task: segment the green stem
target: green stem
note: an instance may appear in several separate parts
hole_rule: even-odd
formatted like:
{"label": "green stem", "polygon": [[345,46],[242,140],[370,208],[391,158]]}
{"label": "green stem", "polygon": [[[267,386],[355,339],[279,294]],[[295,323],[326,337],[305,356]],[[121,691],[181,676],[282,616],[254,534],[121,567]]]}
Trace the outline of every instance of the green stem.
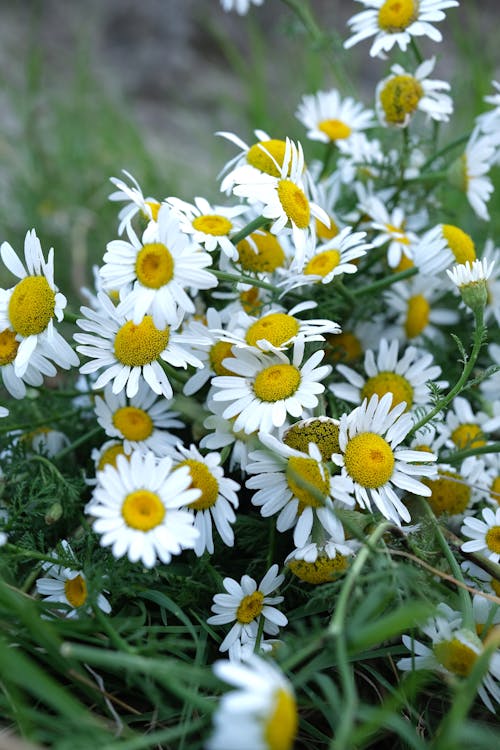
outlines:
{"label": "green stem", "polygon": [[324,39],[324,35],[314,18],[306,1],[304,0],[281,0],[284,4],[290,7],[300,20],[315,44],[321,44]]}
{"label": "green stem", "polygon": [[418,65],[420,65],[423,61],[423,57],[417,44],[414,37],[412,35],[410,38],[410,44]]}
{"label": "green stem", "polygon": [[364,297],[371,294],[371,293],[392,285],[397,282],[412,277],[418,273],[418,268],[414,267],[395,273],[373,282],[357,289],[353,290],[353,297]]}
{"label": "green stem", "polygon": [[246,225],[238,232],[230,238],[232,243],[236,245],[243,240],[249,235],[256,230],[269,223],[269,219],[262,216],[259,216],[251,221]]}
{"label": "green stem", "polygon": [[57,461],[64,457],[70,453],[75,449],[81,445],[84,444],[103,431],[100,425],[96,426],[96,427],[77,439],[67,446],[53,457],[53,461]]}
{"label": "green stem", "polygon": [[219,279],[223,281],[229,281],[235,284],[239,283],[243,283],[262,288],[267,289],[276,293],[278,291],[274,285],[256,278],[244,275],[238,275],[212,269],[211,268],[211,273]]}
{"label": "green stem", "polygon": [[352,307],[356,304],[356,299],[354,294],[350,290],[345,287],[344,283],[340,281],[336,281],[334,287],[339,293],[342,298]]}
{"label": "green stem", "polygon": [[447,453],[440,455],[440,461],[448,463],[458,463],[470,456],[493,453],[500,453],[500,442],[495,442],[474,448],[470,448],[450,453]]}
{"label": "green stem", "polygon": [[421,170],[423,172],[431,166],[434,162],[434,161],[443,156],[450,151],[462,145],[468,141],[470,137],[470,134],[467,134],[460,137],[449,143],[441,149],[435,153],[422,165]]}

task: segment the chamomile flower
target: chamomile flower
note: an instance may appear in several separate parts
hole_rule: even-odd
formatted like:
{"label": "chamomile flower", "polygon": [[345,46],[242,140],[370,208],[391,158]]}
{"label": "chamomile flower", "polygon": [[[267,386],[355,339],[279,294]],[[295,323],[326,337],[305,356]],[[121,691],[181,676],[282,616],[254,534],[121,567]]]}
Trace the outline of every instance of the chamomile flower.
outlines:
{"label": "chamomile flower", "polygon": [[116,459],[116,469],[109,463],[97,476],[98,483],[85,510],[94,518],[92,529],[101,536],[100,543],[103,547],[111,546],[113,556],[118,559],[126,555],[131,562],[141,561],[145,567],[152,568],[159,559],[163,563],[169,563],[173,555],[179,554],[183,549],[193,549],[199,534],[193,523],[194,517],[185,507],[200,497],[200,490],[191,488],[191,475],[187,466],[172,472],[172,460],[169,456],[159,459],[151,452],[144,454],[135,450],[128,459],[119,455]]}
{"label": "chamomile flower", "polygon": [[228,546],[234,546],[234,533],[231,525],[235,522],[236,518],[234,511],[238,506],[238,492],[240,485],[232,479],[224,476],[224,471],[220,465],[221,457],[219,453],[210,453],[203,456],[193,444],[188,449],[178,443],[175,450],[170,453],[174,461],[174,471],[181,467],[187,466],[191,476],[191,487],[200,491],[201,495],[187,507],[194,512],[194,524],[199,533],[194,549],[197,556],[201,556],[206,549],[211,555],[214,551],[212,524],[213,522],[223,542]]}
{"label": "chamomile flower", "polygon": [[438,426],[438,430],[444,432],[447,437],[446,446],[455,450],[462,450],[472,448],[478,448],[486,445],[487,439],[486,433],[489,431],[487,425],[489,418],[487,414],[483,412],[473,410],[468,400],[461,396],[456,396],[447,410],[444,422]]}
{"label": "chamomile flower", "polygon": [[423,234],[413,247],[413,263],[424,276],[435,276],[448,268],[454,263],[462,264],[468,261],[473,262],[476,258],[475,246],[471,237],[456,225],[438,224]]}
{"label": "chamomile flower", "polygon": [[136,179],[127,170],[122,170],[123,174],[127,177],[131,184],[127,184],[124,180],[114,177],[110,178],[111,183],[119,189],[108,196],[109,200],[115,202],[125,202],[126,204],[120,211],[118,216],[119,220],[118,234],[121,236],[126,228],[131,225],[133,218],[139,213],[145,217],[149,222],[156,222],[161,203],[152,197],[144,197],[142,189]]}
{"label": "chamomile flower", "polygon": [[440,280],[420,274],[418,276],[405,282],[398,282],[392,285],[390,290],[384,293],[383,297],[386,304],[388,313],[395,312],[397,316],[394,323],[395,329],[394,333],[400,341],[409,340],[416,343],[421,341],[422,337],[427,337],[432,340],[443,339],[442,333],[437,326],[447,326],[455,324],[459,318],[458,312],[445,307],[438,307],[439,301],[444,294]]}
{"label": "chamomile flower", "polygon": [[192,335],[196,340],[204,342],[200,344],[193,344],[192,349],[199,358],[203,365],[188,379],[184,386],[184,394],[188,396],[192,395],[198,391],[215,375],[232,375],[223,365],[223,360],[232,356],[232,343],[224,338],[224,334],[234,327],[237,316],[233,316],[226,328],[220,311],[210,307],[206,312],[203,320],[191,320],[183,330]]}
{"label": "chamomile flower", "polygon": [[347,503],[354,497],[360,507],[370,509],[373,502],[383,516],[401,526],[401,520],[411,521],[410,513],[396,492],[400,490],[428,497],[432,491],[416,477],[435,477],[436,470],[432,463],[438,459],[433,453],[406,449],[400,446],[413,425],[412,416],[403,413],[405,406],[404,401],[392,408],[392,394],[386,393],[381,399],[375,394],[349,414],[341,415],[339,431],[339,453],[331,455],[333,462],[341,468],[341,475],[332,477],[332,487],[336,498]]}
{"label": "chamomile flower", "polygon": [[[104,469],[108,464],[115,468],[118,455],[123,455],[128,461],[130,458],[130,454],[125,454],[123,441],[115,440],[107,440],[99,447],[93,448],[91,452],[91,456],[95,469],[96,474]],[[95,478],[86,477],[86,483],[90,486],[94,486],[98,482]]]}
{"label": "chamomile flower", "polygon": [[216,134],[230,141],[240,149],[239,153],[224,166],[220,174],[224,176],[221,185],[221,192],[231,192],[235,183],[234,174],[239,168],[245,165],[250,165],[264,173],[279,177],[284,159],[286,147],[286,142],[279,139],[273,139],[264,131],[257,129],[253,132],[258,140],[250,146],[234,133],[219,130]]}
{"label": "chamomile flower", "polygon": [[462,535],[468,538],[471,541],[466,541],[460,548],[465,552],[478,552],[497,564],[500,560],[500,508],[495,510],[489,507],[482,509],[483,521],[474,516],[469,516],[465,518],[461,531]]}
{"label": "chamomile flower", "polygon": [[252,5],[259,6],[263,4],[264,0],[220,0],[221,5],[223,10],[227,12],[234,10],[240,15],[245,15],[248,11]]}
{"label": "chamomile flower", "polygon": [[472,133],[462,155],[450,166],[448,174],[451,183],[466,194],[468,200],[476,215],[481,219],[486,221],[490,219],[487,205],[494,190],[494,186],[488,174],[494,163],[498,144],[498,133],[494,136],[490,134],[482,134],[477,127]]}
{"label": "chamomile flower", "polygon": [[377,354],[371,350],[366,351],[364,361],[364,369],[368,377],[365,377],[346,365],[339,364],[336,369],[344,377],[347,382],[334,383],[329,386],[334,395],[348,402],[358,404],[364,399],[369,399],[376,394],[380,399],[387,393],[391,394],[393,406],[405,402],[405,410],[409,411],[418,406],[424,406],[430,403],[431,393],[427,385],[430,380],[442,387],[448,384],[444,381],[437,381],[442,369],[433,363],[433,356],[429,353],[412,346],[407,346],[399,357],[399,344],[396,338],[389,342],[382,338]]}
{"label": "chamomile flower", "polygon": [[376,90],[376,109],[380,122],[387,127],[407,127],[416,111],[421,111],[437,122],[447,122],[453,111],[453,103],[451,97],[443,92],[450,91],[450,85],[444,81],[427,79],[434,68],[435,58],[421,62],[414,74],[410,74],[401,65],[392,65],[391,74],[378,84]]}
{"label": "chamomile flower", "polygon": [[[85,574],[80,570],[50,562],[43,562],[42,567],[46,575],[36,580],[36,591],[42,596],[44,602],[64,604],[67,608],[57,610],[60,614],[64,614],[68,619],[75,618],[90,611],[90,606],[88,596],[88,589]],[[96,604],[106,615],[111,611],[111,607],[105,596],[100,592],[96,598]],[[61,545],[66,556],[74,559],[74,554],[67,540],[62,540]],[[53,556],[58,557],[54,552]]]}
{"label": "chamomile flower", "polygon": [[139,239],[132,228],[128,228],[129,241],[117,240],[108,243],[100,273],[105,290],[118,289],[120,294],[119,312],[131,316],[136,326],[145,314],[150,314],[158,329],[175,323],[187,313],[195,313],[195,306],[187,290],[207,289],[217,285],[217,281],[213,274],[205,269],[213,262],[209,254],[201,251],[198,246],[190,243],[185,234],[180,231],[178,220],[167,205],[163,205],[158,214],[157,232],[144,242]]}
{"label": "chamomile flower", "polygon": [[235,375],[214,377],[211,382],[215,389],[213,396],[214,401],[229,402],[222,415],[225,419],[236,417],[234,431],[242,430],[248,434],[257,431],[269,432],[276,427],[280,427],[284,424],[288,414],[295,417],[301,417],[305,409],[311,409],[318,405],[317,395],[323,392],[326,387],[320,382],[331,372],[331,367],[327,365],[318,366],[324,355],[324,351],[317,351],[303,363],[304,345],[299,339],[295,344],[290,358],[284,353],[278,351],[271,355],[258,354],[248,349],[233,349],[233,357],[223,360],[223,365]]}
{"label": "chamomile flower", "polygon": [[362,203],[361,208],[371,219],[369,227],[377,233],[371,241],[372,247],[380,247],[388,243],[387,254],[388,265],[392,268],[397,267],[404,254],[412,259],[412,245],[417,239],[415,233],[406,229],[406,219],[403,210],[398,207],[389,212],[380,198],[371,195]]}
{"label": "chamomile flower", "polygon": [[365,109],[363,105],[351,97],[346,97],[342,99],[338,90],[334,89],[327,91],[320,91],[313,95],[304,95],[296,113],[297,118],[307,129],[307,138],[327,143],[348,139],[353,134],[374,126],[374,114],[372,110]]}
{"label": "chamomile flower", "polygon": [[3,262],[10,272],[20,280],[11,290],[0,290],[0,332],[9,329],[14,330],[19,344],[13,363],[16,377],[22,378],[28,367],[32,355],[35,351],[64,369],[79,365],[78,357],[54,326],[54,318],[60,322],[63,318],[67,300],[59,291],[54,282],[54,252],[51,248],[45,261],[39,240],[34,229],[26,233],[24,244],[24,264],[8,242],[1,243],[0,254]]}
{"label": "chamomile flower", "polygon": [[105,294],[98,294],[101,310],[96,311],[82,306],[81,311],[84,317],[77,320],[77,325],[86,333],[75,333],[74,338],[81,345],[76,348],[79,352],[90,359],[80,370],[83,375],[103,370],[92,387],[97,390],[105,386],[108,382],[113,381],[113,394],[120,393],[124,388],[128,398],[132,398],[137,394],[141,377],[156,394],[161,394],[169,400],[173,397],[173,389],[159,361],[164,361],[172,366],[185,368],[189,365],[200,368],[203,363],[185,347],[197,342],[186,334],[178,334],[172,326],[157,328],[150,315],[145,315],[140,322],[136,325],[131,318],[119,313],[113,304]]}
{"label": "chamomile flower", "polygon": [[0,373],[6,390],[16,399],[23,399],[26,394],[26,385],[36,387],[42,385],[44,376],[52,377],[56,375],[57,371],[53,363],[36,350],[30,356],[28,364],[22,376],[16,374],[15,363],[20,344],[16,333],[9,327],[0,332]]}
{"label": "chamomile flower", "polygon": [[465,304],[474,311],[478,309],[483,309],[486,305],[488,292],[486,282],[490,276],[493,269],[493,261],[489,262],[486,260],[476,260],[471,263],[468,261],[463,264],[455,265],[451,270],[447,270],[447,275],[459,291]]}
{"label": "chamomile flower", "polygon": [[443,10],[458,6],[457,0],[356,0],[365,6],[365,10],[358,13],[348,20],[348,24],[354,34],[343,45],[347,49],[368,38],[375,37],[370,50],[370,57],[382,56],[397,44],[402,51],[406,50],[411,41],[412,37],[426,36],[437,42],[442,41],[442,35],[433,24],[446,18]]}
{"label": "chamomile flower", "polygon": [[279,631],[279,627],[284,627],[288,622],[287,617],[272,605],[279,604],[283,601],[283,596],[268,596],[280,586],[284,579],[282,574],[278,575],[278,565],[272,565],[258,585],[254,579],[247,575],[242,576],[240,583],[231,578],[224,578],[223,583],[224,588],[227,593],[217,594],[213,597],[214,603],[211,609],[214,614],[207,619],[208,624],[219,625],[234,622],[234,624],[224,639],[219,648],[221,652],[227,651],[235,641],[255,640],[261,618],[263,619],[263,632],[275,636]]}
{"label": "chamomile flower", "polygon": [[287,262],[287,254],[283,236],[279,239],[273,234],[264,230],[259,229],[246,237],[237,244],[238,257],[235,262],[241,267],[243,271],[257,274],[258,277],[266,277],[278,269],[284,267]]}
{"label": "chamomile flower", "polygon": [[152,451],[158,456],[163,456],[178,441],[177,437],[169,432],[172,428],[183,428],[183,424],[178,418],[178,413],[170,411],[170,405],[167,400],[159,398],[145,382],[140,382],[138,391],[135,397],[128,399],[123,391],[115,395],[110,384],[106,386],[103,396],[95,396],[95,410],[98,422],[105,431],[107,436],[120,439],[123,443],[125,453],[129,454],[134,450],[139,450],[143,452]]}
{"label": "chamomile flower", "polygon": [[[298,451],[271,435],[262,434],[258,436],[267,450],[257,450],[250,454],[251,463],[247,465],[247,472],[254,475],[247,480],[245,487],[258,490],[252,497],[252,503],[260,508],[261,516],[268,517],[277,514],[276,526],[278,531],[282,532],[294,527],[293,541],[298,548],[304,546],[316,520],[331,536],[339,533],[341,525],[335,514],[332,497],[333,493],[331,477],[318,448],[314,443],[310,444],[307,452]],[[351,498],[349,505],[354,505]]]}
{"label": "chamomile flower", "polygon": [[342,527],[338,534],[322,542],[312,542],[310,538],[305,545],[292,551],[285,560],[285,564],[298,579],[314,585],[333,581],[345,573],[349,566],[352,558],[360,547],[360,543],[356,540],[345,540]]}
{"label": "chamomile flower", "polygon": [[245,658],[244,662],[217,661],[214,665],[214,672],[222,680],[237,688],[222,697],[218,708],[214,715],[214,727],[213,732],[206,745],[207,750],[232,750],[236,747],[240,750],[292,750],[298,729],[298,713],[293,689],[290,683],[276,665],[254,654]]}

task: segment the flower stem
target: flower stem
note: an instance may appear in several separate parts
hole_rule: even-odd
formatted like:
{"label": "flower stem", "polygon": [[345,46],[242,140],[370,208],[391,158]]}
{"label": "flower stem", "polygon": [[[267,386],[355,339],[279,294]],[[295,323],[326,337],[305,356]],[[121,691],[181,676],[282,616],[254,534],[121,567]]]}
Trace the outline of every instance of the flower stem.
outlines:
{"label": "flower stem", "polygon": [[238,275],[212,269],[211,271],[219,280],[233,282],[234,284],[241,283],[249,284],[249,285],[263,288],[274,292],[278,291],[274,285],[256,278],[244,275]]}
{"label": "flower stem", "polygon": [[352,294],[356,297],[364,297],[371,294],[371,293],[392,285],[397,282],[412,277],[418,273],[418,268],[413,267],[403,271],[387,276],[357,289],[353,290]]}
{"label": "flower stem", "polygon": [[245,238],[253,232],[268,223],[270,220],[260,215],[251,221],[246,225],[238,232],[230,238],[232,243],[236,245]]}

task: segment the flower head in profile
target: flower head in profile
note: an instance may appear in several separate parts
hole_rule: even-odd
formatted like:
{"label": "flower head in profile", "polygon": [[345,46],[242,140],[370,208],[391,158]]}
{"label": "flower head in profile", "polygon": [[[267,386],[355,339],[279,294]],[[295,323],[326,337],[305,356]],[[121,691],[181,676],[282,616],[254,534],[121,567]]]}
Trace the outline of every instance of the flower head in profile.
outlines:
{"label": "flower head in profile", "polygon": [[490,218],[487,205],[494,191],[493,183],[488,173],[495,162],[500,139],[500,135],[498,131],[494,134],[484,134],[476,127],[473,131],[468,141],[464,153],[455,160],[448,169],[448,178],[451,184],[466,194],[468,200],[476,215],[481,219],[487,222]]}
{"label": "flower head in profile", "polygon": [[482,520],[474,516],[469,516],[465,518],[461,530],[463,536],[468,537],[468,541],[464,542],[460,548],[465,552],[478,552],[494,562],[498,563],[500,559],[500,508],[494,509],[488,507],[482,510]]}
{"label": "flower head in profile", "polygon": [[475,312],[485,308],[488,298],[488,290],[486,282],[490,276],[494,266],[494,261],[489,262],[485,259],[457,265],[450,270],[447,270],[447,274],[453,283],[458,289],[463,301],[469,308]]}
{"label": "flower head in profile", "polygon": [[118,215],[119,221],[118,234],[122,235],[125,229],[130,226],[132,221],[137,214],[141,215],[149,222],[156,222],[160,205],[159,201],[152,197],[145,198],[142,190],[136,179],[127,170],[121,170],[131,184],[129,184],[124,180],[113,177],[109,180],[118,189],[109,195],[109,200],[115,202],[124,202],[125,204],[120,211]]}

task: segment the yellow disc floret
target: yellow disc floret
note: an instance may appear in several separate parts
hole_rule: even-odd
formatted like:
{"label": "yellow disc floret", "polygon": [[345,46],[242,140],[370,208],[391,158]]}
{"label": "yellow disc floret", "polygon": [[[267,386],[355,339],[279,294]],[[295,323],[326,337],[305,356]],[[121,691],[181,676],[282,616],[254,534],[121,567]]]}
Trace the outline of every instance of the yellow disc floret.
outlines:
{"label": "yellow disc floret", "polygon": [[248,344],[252,346],[257,346],[258,341],[264,339],[268,341],[275,346],[280,346],[291,339],[296,336],[299,330],[299,323],[293,316],[282,313],[272,313],[265,316],[250,326],[245,337]]}
{"label": "yellow disc floret", "polygon": [[174,275],[174,260],[168,248],[163,243],[148,243],[143,246],[137,255],[135,266],[136,275],[141,284],[149,288],[158,289],[169,283],[172,279]]}
{"label": "yellow disc floret", "polygon": [[418,17],[418,4],[417,0],[386,0],[379,9],[378,16],[378,24],[381,30],[391,33],[395,33],[403,31],[415,21]]}
{"label": "yellow disc floret", "polygon": [[278,197],[282,207],[289,220],[293,223],[300,229],[304,229],[308,227],[310,222],[310,204],[303,190],[294,182],[288,179],[283,179],[278,182],[277,191]]}
{"label": "yellow disc floret", "polygon": [[64,589],[66,598],[71,606],[75,608],[81,607],[87,601],[87,587],[84,578],[79,574],[73,578],[65,580]]}
{"label": "yellow disc floret", "polygon": [[392,371],[382,371],[367,380],[361,391],[361,399],[369,399],[375,394],[382,398],[387,392],[392,393],[392,408],[404,401],[406,403],[406,411],[411,408],[413,401],[413,388],[407,379]]}
{"label": "yellow disc floret", "polygon": [[254,393],[261,401],[270,402],[274,402],[288,398],[296,392],[300,384],[301,377],[300,372],[295,366],[287,364],[277,364],[266,368],[257,374],[254,383]]}
{"label": "yellow disc floret", "polygon": [[0,366],[3,366],[12,363],[16,357],[19,346],[19,343],[16,339],[16,333],[10,329],[5,329],[0,332]]}
{"label": "yellow disc floret", "polygon": [[253,593],[244,597],[241,601],[237,609],[236,616],[237,621],[242,624],[248,624],[258,617],[259,617],[262,611],[263,605],[264,594],[258,590]]}
{"label": "yellow disc floret", "polygon": [[462,677],[469,675],[478,657],[478,653],[470,646],[458,638],[453,639],[435,644],[433,651],[437,660],[447,671]]}
{"label": "yellow disc floret", "polygon": [[332,141],[345,139],[349,137],[352,131],[350,127],[342,121],[337,119],[326,119],[318,123],[318,129],[328,137]]}
{"label": "yellow disc floret", "polygon": [[147,532],[158,526],[163,521],[166,511],[163,503],[159,496],[155,493],[145,489],[139,489],[128,494],[124,499],[121,510],[122,516],[128,526],[134,529]]}
{"label": "yellow disc floret", "polygon": [[280,244],[275,236],[269,232],[260,230],[260,232],[251,234],[250,237],[241,241],[237,244],[237,248],[239,256],[238,261],[241,266],[245,270],[257,273],[262,272],[271,272],[284,265],[285,259],[285,254]]}
{"label": "yellow disc floret", "polygon": [[340,231],[338,226],[330,215],[330,225],[329,227],[319,219],[316,217],[316,233],[319,239],[325,242],[333,238],[338,235]]}
{"label": "yellow disc floret", "polygon": [[287,483],[289,488],[293,494],[299,501],[299,514],[308,506],[317,508],[324,506],[324,498],[329,494],[329,479],[326,470],[322,472],[317,461],[311,458],[291,457],[288,461],[285,474]]}
{"label": "yellow disc floret", "polygon": [[211,368],[216,375],[234,375],[234,373],[227,369],[222,363],[224,359],[233,358],[232,351],[232,343],[224,341],[219,341],[212,346],[209,353],[209,360]]}
{"label": "yellow disc floret", "polygon": [[118,331],[115,338],[114,351],[117,359],[124,365],[133,367],[138,366],[143,366],[157,360],[160,355],[168,345],[170,328],[168,326],[164,329],[160,330],[155,327],[151,316],[146,315],[142,321],[137,325],[130,321],[124,324]]}
{"label": "yellow disc floret", "polygon": [[201,461],[194,459],[186,459],[179,464],[176,468],[183,466],[188,466],[191,476],[191,489],[199,489],[202,495],[195,501],[189,504],[189,507],[196,510],[205,510],[213,506],[217,501],[219,489],[218,482],[205,464]]}
{"label": "yellow disc floret", "polygon": [[421,294],[410,296],[408,301],[407,314],[404,326],[407,337],[410,339],[420,335],[429,323],[430,308],[429,301]]}
{"label": "yellow disc floret", "polygon": [[471,237],[458,227],[453,225],[442,224],[442,234],[454,256],[457,264],[465,264],[468,260],[471,264],[476,258],[475,246]]}
{"label": "yellow disc floret", "polygon": [[232,224],[226,217],[216,214],[204,215],[197,217],[191,222],[194,229],[213,236],[226,236],[232,230]]}
{"label": "yellow disc floret", "polygon": [[274,702],[273,712],[265,722],[264,731],[265,744],[266,750],[289,750],[293,747],[298,727],[298,715],[296,703],[294,696],[288,691],[280,687],[273,696]]}
{"label": "yellow disc floret", "polygon": [[327,339],[328,345],[332,347],[332,351],[328,352],[328,358],[334,362],[352,362],[358,360],[362,354],[362,348],[361,343],[357,337],[351,332],[344,331],[338,334],[328,334]]}
{"label": "yellow disc floret", "polygon": [[496,525],[491,527],[487,532],[485,536],[485,540],[488,547],[491,551],[497,554],[500,554],[500,526]]}
{"label": "yellow disc floret", "polygon": [[[117,457],[120,455],[125,455],[123,443],[119,442],[118,441],[104,450],[97,464],[96,471],[102,471],[107,465],[111,465],[112,467],[116,468]],[[127,460],[129,458],[126,456]]]}
{"label": "yellow disc floret", "polygon": [[419,102],[423,95],[423,88],[419,81],[410,75],[398,75],[389,79],[383,87],[380,93],[380,103],[384,112],[387,123],[395,125],[402,125],[406,124],[408,117],[416,111]]}
{"label": "yellow disc floret", "polygon": [[479,425],[472,423],[467,423],[459,425],[452,433],[450,437],[456,446],[460,449],[480,447],[486,445],[486,441]]}
{"label": "yellow disc floret", "polygon": [[392,477],[395,461],[392,449],[385,439],[376,433],[366,432],[357,435],[348,441],[345,451],[344,458],[346,471],[354,481],[365,488],[377,488],[383,486]]}
{"label": "yellow disc floret", "polygon": [[25,337],[42,333],[47,327],[54,315],[55,307],[55,293],[44,276],[27,276],[16,285],[9,301],[8,310],[9,319],[14,330],[19,334]]}
{"label": "yellow disc floret", "polygon": [[425,479],[421,481],[430,488],[432,493],[428,501],[435,515],[438,516],[445,514],[453,515],[463,513],[468,506],[471,494],[471,490],[460,475],[451,471],[440,471],[440,475],[439,479],[433,480]]}
{"label": "yellow disc floret", "polygon": [[154,429],[153,422],[149,414],[142,409],[130,406],[126,406],[118,409],[114,414],[112,420],[113,424],[121,433],[125,439],[138,442],[143,441],[150,437]]}
{"label": "yellow disc floret", "polygon": [[349,558],[337,552],[336,557],[332,558],[325,555],[319,555],[315,562],[306,562],[308,561],[292,558],[287,563],[287,567],[302,581],[315,585],[332,581],[345,572],[349,563]]}
{"label": "yellow disc floret", "polygon": [[259,287],[250,287],[250,289],[240,292],[239,297],[243,310],[251,315],[257,314],[263,304],[260,296]]}
{"label": "yellow disc floret", "polygon": [[315,275],[325,277],[339,265],[341,257],[340,252],[334,249],[330,249],[319,253],[309,260],[304,269],[303,273],[306,275]]}
{"label": "yellow disc floret", "polygon": [[339,430],[339,426],[337,421],[331,418],[324,417],[322,418],[314,418],[303,420],[292,425],[286,432],[283,437],[284,443],[290,447],[304,453],[308,453],[308,447],[311,442],[318,446],[323,461],[330,461],[332,453],[338,453],[340,449],[338,440]]}
{"label": "yellow disc floret", "polygon": [[265,141],[261,141],[255,144],[248,150],[246,158],[248,163],[261,171],[274,177],[281,176],[280,171],[283,163],[286,147],[286,142],[281,140],[272,139]]}

